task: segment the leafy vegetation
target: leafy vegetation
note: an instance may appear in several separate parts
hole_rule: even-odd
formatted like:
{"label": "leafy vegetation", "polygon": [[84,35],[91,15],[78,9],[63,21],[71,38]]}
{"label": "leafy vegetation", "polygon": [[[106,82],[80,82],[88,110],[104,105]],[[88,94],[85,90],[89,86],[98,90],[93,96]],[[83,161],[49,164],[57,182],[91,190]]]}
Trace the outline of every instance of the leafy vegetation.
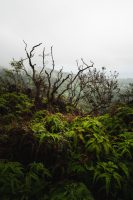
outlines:
{"label": "leafy vegetation", "polygon": [[[5,200],[69,200],[133,200],[133,170],[133,118],[132,89],[129,96],[128,101],[123,101],[123,97],[117,100],[111,100],[115,99],[113,95],[117,88],[116,74],[106,77],[105,68],[101,72],[94,69],[91,71],[92,66],[88,66],[82,58],[82,67],[77,63],[79,70],[76,75],[70,74],[64,78],[62,70],[57,73],[57,78],[53,79],[54,63],[52,51],[51,52],[53,66],[52,71],[45,70],[45,80],[43,74],[45,66],[43,65],[42,71],[39,72],[34,69],[35,65],[29,63],[33,73],[30,74],[25,67],[24,60],[12,62],[13,71],[6,71],[6,76],[1,77],[0,94],[0,199]],[[25,49],[30,62],[34,55],[33,52],[36,46],[28,53],[26,45]],[[89,80],[84,72],[88,69]],[[22,70],[25,72],[27,77],[21,75]],[[89,109],[85,108],[89,105]],[[94,94],[92,90],[95,90]]]}

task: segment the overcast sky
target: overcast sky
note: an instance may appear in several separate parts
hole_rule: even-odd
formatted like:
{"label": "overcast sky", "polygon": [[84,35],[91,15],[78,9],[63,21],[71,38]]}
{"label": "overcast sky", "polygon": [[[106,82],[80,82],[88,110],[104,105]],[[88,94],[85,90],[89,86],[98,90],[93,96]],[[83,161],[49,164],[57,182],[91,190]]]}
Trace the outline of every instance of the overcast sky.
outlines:
{"label": "overcast sky", "polygon": [[133,77],[133,0],[0,0],[0,66],[8,66],[13,57],[17,59],[24,56],[24,47],[23,40],[27,41],[29,47],[43,41],[43,45],[46,46],[48,53],[52,44],[54,47],[54,57],[57,65],[63,65],[66,72],[71,68],[75,69],[75,60],[83,57],[88,64],[91,59],[94,62],[96,67],[100,67],[104,66],[108,69],[113,71],[116,70],[120,73],[120,77]]}

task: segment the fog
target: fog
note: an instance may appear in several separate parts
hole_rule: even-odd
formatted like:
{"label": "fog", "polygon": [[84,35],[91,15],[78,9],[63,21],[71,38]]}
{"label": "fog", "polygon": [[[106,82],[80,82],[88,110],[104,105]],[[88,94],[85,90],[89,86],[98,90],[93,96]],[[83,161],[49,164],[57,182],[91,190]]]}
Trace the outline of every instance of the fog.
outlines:
{"label": "fog", "polygon": [[34,45],[43,42],[42,49],[44,45],[48,53],[50,50],[50,46],[53,45],[55,62],[57,66],[64,66],[64,71],[75,70],[76,68],[76,64],[75,60],[82,57],[89,65],[90,59],[95,63],[95,67],[99,68],[104,66],[111,71],[117,70],[121,77],[128,77],[133,78],[133,27],[132,23],[133,19],[133,11],[132,13],[133,4],[133,0],[54,0],[56,1],[48,0],[11,0],[13,1],[5,0],[0,0],[0,66],[8,66],[12,58],[18,59],[25,56],[23,39],[28,43],[29,50]]}

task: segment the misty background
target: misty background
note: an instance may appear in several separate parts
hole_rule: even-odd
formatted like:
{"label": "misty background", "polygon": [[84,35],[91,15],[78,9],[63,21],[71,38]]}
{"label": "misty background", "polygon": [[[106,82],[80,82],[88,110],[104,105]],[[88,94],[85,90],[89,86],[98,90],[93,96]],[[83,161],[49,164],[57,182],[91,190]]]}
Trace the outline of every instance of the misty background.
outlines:
{"label": "misty background", "polygon": [[115,70],[119,72],[121,78],[133,78],[133,4],[133,0],[11,0],[13,1],[5,0],[0,0],[0,66],[8,67],[12,58],[18,59],[25,56],[23,39],[27,42],[29,48],[41,42],[43,43],[42,48],[45,46],[47,52],[50,52],[50,46],[53,45],[54,55],[55,62],[57,66],[64,66],[64,71],[76,70],[76,64],[75,60],[82,58],[89,64],[91,59],[95,63],[95,67],[100,68],[104,66],[109,70],[113,71]]}

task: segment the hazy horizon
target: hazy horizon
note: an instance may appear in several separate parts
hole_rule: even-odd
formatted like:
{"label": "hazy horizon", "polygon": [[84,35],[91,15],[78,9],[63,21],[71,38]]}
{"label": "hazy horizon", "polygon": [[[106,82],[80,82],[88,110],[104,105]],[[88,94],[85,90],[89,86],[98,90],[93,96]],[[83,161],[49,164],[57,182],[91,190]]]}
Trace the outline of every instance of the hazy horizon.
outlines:
{"label": "hazy horizon", "polygon": [[50,50],[50,46],[54,45],[54,58],[57,66],[64,66],[64,71],[74,70],[76,66],[75,60],[82,58],[89,64],[91,59],[95,63],[95,67],[100,68],[104,66],[109,70],[119,72],[119,78],[133,78],[133,27],[132,23],[133,17],[133,11],[132,13],[133,4],[133,0],[64,0],[58,0],[54,1],[50,0],[15,0],[11,1],[5,0],[0,0],[0,25],[1,29],[0,34],[0,66],[8,66],[12,58],[17,59],[24,57],[24,48],[23,39],[27,42],[29,47],[30,47],[41,42],[44,43],[40,49],[45,45],[48,53]]}

